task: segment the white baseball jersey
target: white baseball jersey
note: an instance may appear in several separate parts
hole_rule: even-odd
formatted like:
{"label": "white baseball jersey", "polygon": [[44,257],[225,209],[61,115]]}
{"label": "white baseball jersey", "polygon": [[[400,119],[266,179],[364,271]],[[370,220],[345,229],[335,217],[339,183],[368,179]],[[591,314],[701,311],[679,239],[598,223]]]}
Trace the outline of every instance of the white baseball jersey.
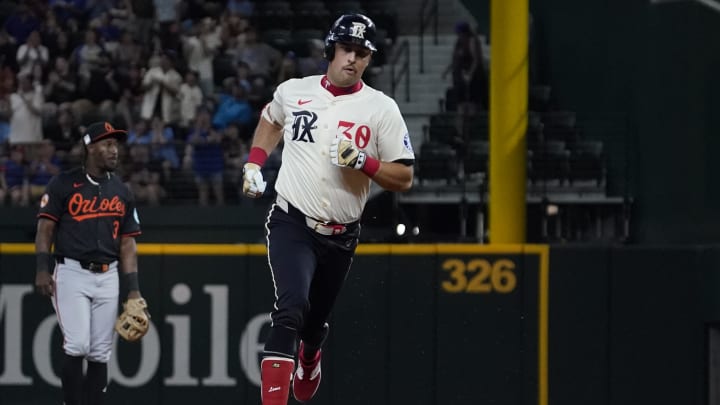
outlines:
{"label": "white baseball jersey", "polygon": [[334,166],[328,153],[334,137],[343,136],[353,140],[355,146],[370,156],[385,162],[415,159],[407,127],[395,101],[381,92],[363,84],[361,89],[351,94],[335,96],[322,85],[327,82],[321,74],[298,79],[291,79],[277,86],[273,99],[264,109],[262,115],[265,119],[283,126],[284,148],[282,154],[282,163],[275,186],[277,192],[306,215],[321,221],[347,223],[359,220],[368,198],[371,182],[370,178],[358,170]]}

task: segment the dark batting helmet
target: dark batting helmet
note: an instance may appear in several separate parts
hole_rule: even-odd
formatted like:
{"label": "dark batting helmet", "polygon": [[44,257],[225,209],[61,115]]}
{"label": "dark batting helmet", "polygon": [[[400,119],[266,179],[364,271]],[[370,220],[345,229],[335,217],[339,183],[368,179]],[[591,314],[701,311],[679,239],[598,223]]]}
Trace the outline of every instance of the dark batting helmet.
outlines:
{"label": "dark batting helmet", "polygon": [[376,33],[376,27],[373,21],[365,15],[359,14],[346,14],[338,18],[333,24],[325,39],[325,58],[329,60],[333,60],[335,49],[334,44],[338,42],[341,43],[347,43],[360,45],[374,52],[378,50],[375,45]]}

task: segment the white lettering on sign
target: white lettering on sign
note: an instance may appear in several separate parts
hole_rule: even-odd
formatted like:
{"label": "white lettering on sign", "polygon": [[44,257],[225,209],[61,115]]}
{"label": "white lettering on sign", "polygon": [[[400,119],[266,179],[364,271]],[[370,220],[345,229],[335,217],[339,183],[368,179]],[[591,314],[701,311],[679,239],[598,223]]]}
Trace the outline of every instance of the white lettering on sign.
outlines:
{"label": "white lettering on sign", "polygon": [[[192,319],[190,315],[178,314],[168,314],[161,320],[171,327],[172,366],[168,375],[163,376],[165,386],[236,386],[237,379],[229,375],[229,318],[231,314],[229,307],[230,291],[228,285],[204,285],[202,290],[210,298],[210,329],[207,350],[201,352],[210,354],[209,358],[191,353],[192,334],[191,329]],[[2,326],[4,347],[0,347],[0,385],[30,386],[34,384],[33,378],[23,373],[23,342],[32,342],[32,362],[39,378],[52,387],[61,387],[60,378],[53,369],[51,359],[52,345],[58,344],[52,339],[58,325],[55,315],[46,316],[38,325],[31,328],[32,336],[23,336],[23,299],[33,293],[33,286],[24,284],[5,284],[0,286],[0,322]],[[114,354],[111,358],[108,369],[110,380],[124,387],[140,387],[150,382],[158,374],[162,349],[159,333],[154,323],[158,319],[152,318],[150,328],[146,336],[141,340],[139,362],[133,372],[122,371]],[[242,332],[239,344],[239,362],[247,380],[260,387],[259,357],[265,343],[259,340],[263,327],[270,324],[269,313],[259,313],[251,318]],[[191,295],[189,286],[177,283],[172,289],[171,299],[178,305],[189,304]],[[191,359],[193,363],[209,361],[209,374],[204,376],[193,376],[190,369]],[[117,352],[117,338],[112,351]]]}

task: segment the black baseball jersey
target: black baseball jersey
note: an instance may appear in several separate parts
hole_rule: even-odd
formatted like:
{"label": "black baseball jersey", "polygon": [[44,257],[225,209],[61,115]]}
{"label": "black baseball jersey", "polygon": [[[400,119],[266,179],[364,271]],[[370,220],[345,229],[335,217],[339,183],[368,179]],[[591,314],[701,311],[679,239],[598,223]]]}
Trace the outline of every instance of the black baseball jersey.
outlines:
{"label": "black baseball jersey", "polygon": [[77,260],[109,263],[119,259],[121,236],[135,236],[141,233],[134,197],[125,184],[116,175],[110,174],[100,180],[89,175],[83,169],[79,168],[59,174],[51,179],[41,200],[38,218],[47,218],[57,223],[54,241],[55,255],[69,257]]}

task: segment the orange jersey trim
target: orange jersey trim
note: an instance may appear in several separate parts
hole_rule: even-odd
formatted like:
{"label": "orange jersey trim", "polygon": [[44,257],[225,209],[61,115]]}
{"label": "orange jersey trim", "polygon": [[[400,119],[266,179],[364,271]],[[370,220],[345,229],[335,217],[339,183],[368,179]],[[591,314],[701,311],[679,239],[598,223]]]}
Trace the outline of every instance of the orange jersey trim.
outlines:
{"label": "orange jersey trim", "polygon": [[39,218],[46,218],[51,220],[55,222],[57,222],[60,220],[52,215],[45,213],[41,213],[36,216]]}

